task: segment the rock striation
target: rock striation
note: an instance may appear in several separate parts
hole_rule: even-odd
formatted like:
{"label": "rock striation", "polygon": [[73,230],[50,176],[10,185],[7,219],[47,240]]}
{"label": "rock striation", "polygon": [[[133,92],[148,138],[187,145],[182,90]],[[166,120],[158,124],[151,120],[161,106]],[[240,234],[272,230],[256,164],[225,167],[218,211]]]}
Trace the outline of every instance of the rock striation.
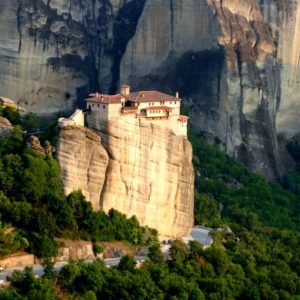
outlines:
{"label": "rock striation", "polygon": [[110,156],[105,186],[100,198],[102,207],[106,212],[112,207],[129,215],[136,215],[140,223],[159,229],[160,235],[184,237],[190,230],[193,224],[194,194],[194,175],[192,163],[192,148],[186,137],[178,136],[168,128],[146,121],[138,123],[135,119],[128,118],[128,120],[110,121],[106,132],[99,132],[103,140],[103,144]]}
{"label": "rock striation", "polygon": [[100,206],[100,196],[106,177],[106,171],[109,159],[106,151],[101,144],[101,138],[96,134],[87,128],[79,126],[66,126],[61,128],[59,136],[59,142],[57,152],[57,157],[59,162],[64,189],[66,194],[68,194],[77,189],[81,189],[87,200],[91,202],[94,210],[99,210]]}
{"label": "rock striation", "polygon": [[56,240],[60,245],[60,246],[57,257],[54,258],[55,262],[65,262],[69,261],[88,260],[94,260],[95,256],[93,250],[93,246],[92,242],[85,241],[81,240],[76,241],[63,239],[56,239]]}
{"label": "rock striation", "polygon": [[280,141],[299,133],[299,124],[300,58],[300,0],[287,1],[281,0],[132,0],[97,0],[93,1],[83,0],[2,0],[0,4],[0,25],[3,33],[0,38],[0,87],[2,95],[15,99],[22,108],[43,114],[72,110],[77,105],[82,105],[82,100],[90,91],[115,92],[120,82],[129,84],[135,89],[154,89],[174,94],[177,90],[191,105],[191,122],[199,132],[208,132],[220,139],[223,147],[229,154],[242,160],[251,168],[260,172],[270,179],[280,176],[288,165],[285,160],[286,154],[282,149]]}
{"label": "rock striation", "polygon": [[52,114],[62,111],[72,111],[76,100],[81,99],[91,90],[100,89],[100,84],[108,87],[115,84],[121,57],[127,45],[127,41],[133,35],[136,24],[143,7],[145,0],[133,0],[129,1],[119,0],[106,1],[100,0],[91,1],[87,0],[3,0],[0,4],[0,25],[2,33],[0,40],[0,89],[3,95],[15,100],[22,109],[46,115]]}
{"label": "rock striation", "polygon": [[93,208],[107,211],[112,207],[130,216],[135,215],[141,224],[157,229],[162,236],[183,237],[189,233],[193,224],[194,194],[194,175],[192,163],[192,147],[185,137],[176,135],[171,129],[145,121],[140,123],[136,118],[125,118],[115,121],[111,121],[105,130],[97,131],[97,126],[93,127],[93,122],[87,118],[88,126],[95,130],[97,134],[86,128],[78,126],[68,126],[61,128],[58,149],[58,157],[62,173],[63,184],[67,193],[75,189],[81,188],[88,200],[92,202]]}
{"label": "rock striation", "polygon": [[285,171],[287,154],[281,148],[276,135],[280,134],[289,137],[299,131],[299,121],[297,117],[299,102],[299,29],[300,1],[212,0],[186,1],[176,0],[168,1],[147,1],[134,36],[130,41],[121,63],[121,80],[134,85],[151,87],[158,89],[173,90],[177,88],[192,105],[190,114],[193,125],[201,132],[205,131],[219,137],[225,150],[230,154],[242,160],[252,169],[260,172],[270,179],[280,176]]}

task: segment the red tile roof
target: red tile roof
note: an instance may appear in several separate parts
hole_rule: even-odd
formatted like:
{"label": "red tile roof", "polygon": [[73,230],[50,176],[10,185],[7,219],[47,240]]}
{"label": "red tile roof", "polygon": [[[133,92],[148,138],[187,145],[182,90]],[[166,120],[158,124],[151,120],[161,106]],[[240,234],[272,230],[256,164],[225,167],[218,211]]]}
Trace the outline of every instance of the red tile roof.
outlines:
{"label": "red tile roof", "polygon": [[130,99],[131,100],[135,102],[144,102],[171,101],[180,101],[181,99],[175,97],[161,92],[155,91],[139,91],[141,92],[137,92],[131,93],[128,95]]}
{"label": "red tile roof", "polygon": [[90,97],[85,100],[88,101],[89,101],[101,103],[107,103],[105,104],[112,103],[120,103],[122,98],[128,99],[128,96],[126,95],[116,94],[118,95],[109,95],[97,93],[93,93],[88,96]]}
{"label": "red tile roof", "polygon": [[190,118],[189,117],[182,115],[180,115],[178,119],[180,121],[186,121]]}
{"label": "red tile roof", "polygon": [[120,103],[122,98],[124,98],[133,102],[139,102],[137,103],[146,102],[156,102],[177,101],[181,101],[181,99],[174,96],[167,95],[167,94],[156,91],[140,91],[138,92],[134,92],[127,95],[123,94],[109,95],[97,93],[93,93],[89,95],[89,98],[85,100],[88,101],[104,103]]}

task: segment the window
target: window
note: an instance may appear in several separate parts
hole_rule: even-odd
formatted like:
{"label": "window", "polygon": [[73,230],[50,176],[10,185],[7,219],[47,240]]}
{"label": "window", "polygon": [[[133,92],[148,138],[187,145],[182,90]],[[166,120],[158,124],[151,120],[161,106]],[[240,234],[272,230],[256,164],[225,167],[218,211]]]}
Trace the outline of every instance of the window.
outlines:
{"label": "window", "polygon": [[91,105],[94,107],[94,104]]}
{"label": "window", "polygon": [[97,104],[97,108],[98,107],[101,105]]}
{"label": "window", "polygon": [[172,104],[172,101],[170,101],[170,104]]}
{"label": "window", "polygon": [[103,105],[103,109],[107,108],[105,107],[107,106]]}
{"label": "window", "polygon": [[88,109],[91,109],[91,105],[88,105]]}

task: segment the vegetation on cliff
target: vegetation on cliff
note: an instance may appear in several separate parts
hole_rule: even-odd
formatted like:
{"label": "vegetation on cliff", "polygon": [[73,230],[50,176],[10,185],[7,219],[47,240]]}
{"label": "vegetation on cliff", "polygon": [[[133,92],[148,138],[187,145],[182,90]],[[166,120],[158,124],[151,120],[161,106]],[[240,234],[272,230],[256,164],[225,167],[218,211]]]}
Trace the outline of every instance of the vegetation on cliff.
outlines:
{"label": "vegetation on cliff", "polygon": [[[5,244],[0,244],[0,253],[7,254],[16,250],[16,248],[23,249],[28,246],[28,250],[40,257],[49,257],[57,255],[58,245],[54,237],[60,237],[74,239],[82,239],[95,241],[104,240],[125,240],[138,245],[144,245],[156,238],[156,231],[148,228],[141,227],[135,217],[129,218],[113,209],[107,214],[103,212],[94,212],[80,191],[75,191],[68,196],[64,195],[60,177],[60,171],[56,160],[49,154],[41,153],[26,147],[26,137],[21,125],[27,125],[32,117],[21,118],[13,109],[11,113],[5,115],[13,124],[21,124],[14,126],[12,134],[8,137],[0,137],[0,207],[1,221],[16,228],[16,238],[10,238],[16,241],[16,245],[9,247]],[[25,242],[19,243],[27,240],[29,244]]]}
{"label": "vegetation on cliff", "polygon": [[242,164],[236,161],[221,151],[217,145],[206,145],[192,130],[190,133],[190,139],[193,145],[194,157],[194,166],[197,172],[196,181],[196,203],[195,223],[216,227],[225,224],[229,224],[235,228],[244,227],[248,229],[253,229],[265,226],[272,226],[284,229],[300,230],[300,212],[299,197],[297,191],[298,187],[296,184],[297,174],[288,174],[281,180],[283,181],[270,184],[261,176],[251,172]]}

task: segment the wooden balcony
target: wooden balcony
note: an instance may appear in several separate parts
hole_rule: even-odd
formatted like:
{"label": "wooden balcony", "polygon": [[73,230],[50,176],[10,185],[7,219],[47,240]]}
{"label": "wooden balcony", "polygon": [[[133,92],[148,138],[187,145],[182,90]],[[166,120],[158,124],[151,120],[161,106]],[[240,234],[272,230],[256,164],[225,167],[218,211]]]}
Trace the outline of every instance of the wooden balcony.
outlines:
{"label": "wooden balcony", "polygon": [[121,112],[125,114],[135,114],[137,112],[138,108],[136,107],[122,107]]}

